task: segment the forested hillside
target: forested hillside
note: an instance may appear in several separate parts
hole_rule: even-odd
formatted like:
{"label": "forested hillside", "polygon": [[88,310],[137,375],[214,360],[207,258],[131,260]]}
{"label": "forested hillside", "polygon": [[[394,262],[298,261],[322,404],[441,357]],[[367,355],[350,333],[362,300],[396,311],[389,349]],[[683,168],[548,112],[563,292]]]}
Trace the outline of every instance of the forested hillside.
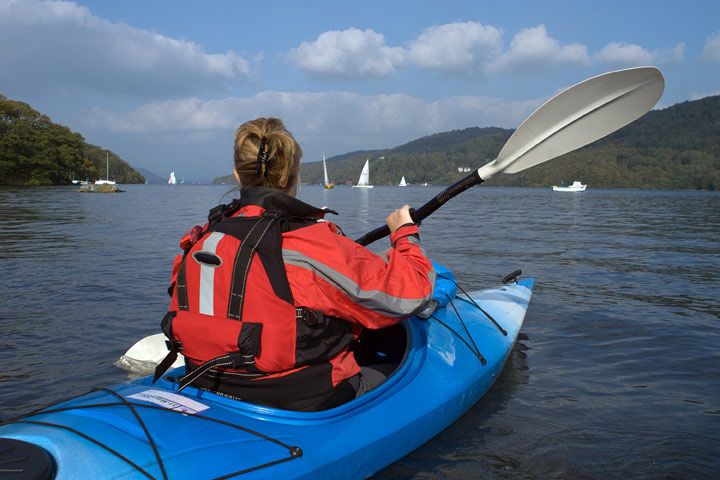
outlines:
{"label": "forested hillside", "polygon": [[[684,102],[662,110],[653,111],[617,132],[586,147],[518,174],[497,176],[488,181],[489,185],[546,187],[564,181],[580,180],[594,188],[635,188],[720,190],[720,95],[699,100]],[[457,168],[477,168],[494,159],[513,131],[505,129],[477,127],[431,135],[389,150],[360,151],[328,159],[328,169],[331,180],[338,184],[356,182],[365,159],[370,158],[371,184],[397,184],[403,174],[409,183],[449,184],[465,176],[468,172],[459,172]],[[303,182],[322,183],[322,162],[308,162],[301,167]]]}
{"label": "forested hillside", "polygon": [[46,115],[41,114],[25,103],[12,100],[0,95],[0,185],[57,185],[70,184],[72,179],[93,180],[106,177],[106,154],[109,154],[110,168],[110,178],[121,183],[143,183],[144,178],[117,155],[98,146],[87,144],[82,136],[66,127],[52,122]]}

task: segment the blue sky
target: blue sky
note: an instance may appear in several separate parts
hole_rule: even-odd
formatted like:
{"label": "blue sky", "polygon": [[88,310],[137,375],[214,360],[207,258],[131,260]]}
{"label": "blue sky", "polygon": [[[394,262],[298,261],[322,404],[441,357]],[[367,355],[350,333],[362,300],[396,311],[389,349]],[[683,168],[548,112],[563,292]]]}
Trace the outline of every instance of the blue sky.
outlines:
{"label": "blue sky", "polygon": [[25,102],[84,135],[88,141],[113,150],[135,166],[145,167],[165,177],[172,170],[188,179],[207,179],[231,171],[233,131],[244,120],[267,115],[281,116],[304,148],[306,161],[318,160],[324,150],[330,156],[354,150],[393,147],[427,134],[473,126],[515,127],[553,93],[588,77],[619,68],[649,64],[661,67],[667,84],[660,106],[720,93],[720,2],[535,0],[523,2],[507,1],[268,1],[262,2],[220,1],[77,1],[0,0],[0,93]]}

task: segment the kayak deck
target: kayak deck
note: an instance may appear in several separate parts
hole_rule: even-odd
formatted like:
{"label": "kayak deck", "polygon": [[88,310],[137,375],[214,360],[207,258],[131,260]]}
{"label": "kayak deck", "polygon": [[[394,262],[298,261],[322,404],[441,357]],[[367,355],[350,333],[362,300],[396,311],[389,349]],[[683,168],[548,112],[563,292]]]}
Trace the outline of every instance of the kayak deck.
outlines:
{"label": "kayak deck", "polygon": [[[58,464],[57,478],[234,478],[239,476],[255,478],[364,478],[411,452],[455,421],[489,389],[499,375],[521,327],[534,284],[530,278],[514,284],[470,294],[472,300],[455,296],[454,280],[446,270],[439,275],[435,296],[442,304],[428,320],[413,318],[406,322],[407,350],[403,363],[381,386],[346,404],[322,412],[300,412],[280,410],[242,402],[188,386],[180,395],[172,379],[182,374],[182,368],[174,370],[153,385],[149,377],[92,392],[0,428],[0,437],[22,440],[45,448]],[[474,303],[500,324],[508,335],[504,335]]]}

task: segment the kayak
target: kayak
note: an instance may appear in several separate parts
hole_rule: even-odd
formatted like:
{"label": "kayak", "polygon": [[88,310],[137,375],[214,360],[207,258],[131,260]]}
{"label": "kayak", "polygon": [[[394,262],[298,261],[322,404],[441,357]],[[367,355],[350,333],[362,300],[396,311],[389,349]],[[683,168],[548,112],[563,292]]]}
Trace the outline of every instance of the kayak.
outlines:
{"label": "kayak", "polygon": [[495,288],[469,293],[459,292],[452,272],[435,263],[437,276],[434,297],[437,309],[390,328],[366,332],[355,351],[360,365],[392,364],[394,370],[380,386],[349,403],[321,412],[294,412],[251,404],[190,387],[178,392],[177,378],[183,375],[185,367],[175,368],[153,384],[151,376],[100,389],[0,424],[0,472],[24,470],[24,475],[10,478],[63,479],[93,478],[102,479],[223,479],[236,477],[266,479],[364,479],[411,452],[453,423],[487,392],[500,374],[520,330],[532,294],[533,280],[512,278]]}

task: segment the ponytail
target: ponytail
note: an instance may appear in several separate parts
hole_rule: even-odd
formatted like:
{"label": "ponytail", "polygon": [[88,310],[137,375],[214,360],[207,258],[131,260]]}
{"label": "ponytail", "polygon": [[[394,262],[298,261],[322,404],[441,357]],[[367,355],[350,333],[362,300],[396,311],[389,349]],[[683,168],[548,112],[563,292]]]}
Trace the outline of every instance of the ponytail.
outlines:
{"label": "ponytail", "polygon": [[289,194],[294,190],[297,182],[302,151],[299,145],[291,134],[285,128],[282,121],[276,118],[258,118],[241,125],[236,132],[234,150],[234,166],[243,187],[256,186],[264,186],[274,188]]}

